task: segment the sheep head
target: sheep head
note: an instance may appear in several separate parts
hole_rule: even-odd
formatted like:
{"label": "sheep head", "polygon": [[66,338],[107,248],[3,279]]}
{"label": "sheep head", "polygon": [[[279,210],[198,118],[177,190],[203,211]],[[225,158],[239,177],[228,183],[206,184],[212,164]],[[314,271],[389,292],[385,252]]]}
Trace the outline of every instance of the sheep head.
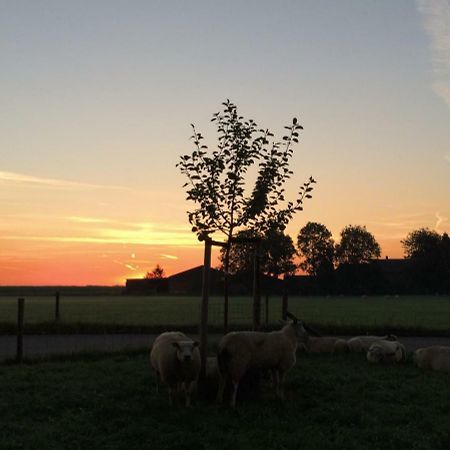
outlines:
{"label": "sheep head", "polygon": [[173,342],[173,346],[175,347],[176,351],[176,355],[177,359],[181,362],[188,362],[192,361],[193,357],[194,350],[198,347],[199,343],[196,341],[179,341],[177,342]]}
{"label": "sheep head", "polygon": [[298,340],[301,342],[305,341],[308,335],[308,333],[305,328],[303,322],[296,317],[296,316],[289,312],[288,313],[287,311],[286,316],[292,321],[288,322],[288,326],[289,326],[293,329]]}

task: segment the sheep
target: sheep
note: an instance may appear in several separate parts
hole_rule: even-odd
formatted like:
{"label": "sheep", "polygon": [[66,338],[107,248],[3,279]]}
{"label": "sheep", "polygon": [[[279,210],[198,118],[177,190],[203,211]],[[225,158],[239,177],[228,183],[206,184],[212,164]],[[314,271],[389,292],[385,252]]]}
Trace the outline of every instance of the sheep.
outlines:
{"label": "sheep", "polygon": [[287,322],[281,330],[269,332],[231,332],[225,335],[219,343],[217,359],[220,375],[217,399],[218,403],[222,403],[223,395],[227,380],[231,380],[232,386],[231,406],[235,408],[237,392],[241,378],[251,369],[271,371],[273,384],[277,395],[282,400],[284,396],[282,385],[283,379],[287,371],[295,365],[298,340],[306,337],[307,333],[301,322],[291,314],[287,314],[292,321]]}
{"label": "sheep", "polygon": [[368,351],[369,347],[375,342],[381,340],[396,341],[397,337],[394,335],[387,335],[383,336],[357,336],[352,338],[347,341],[349,351],[354,352],[361,352]]}
{"label": "sheep", "polygon": [[366,356],[368,361],[372,363],[383,363],[406,362],[406,350],[403,344],[397,341],[385,340],[378,340],[371,345],[368,350]]}
{"label": "sheep", "polygon": [[184,334],[180,332],[165,332],[158,336],[154,341],[150,355],[151,365],[156,375],[156,386],[158,392],[159,380],[168,385],[169,397],[169,402],[172,406],[174,396],[178,391],[181,386],[184,393],[186,407],[190,406],[191,402],[191,396],[197,382],[200,371],[200,353],[198,347],[199,343],[190,339]]}
{"label": "sheep", "polygon": [[413,357],[414,362],[419,368],[424,369],[429,369],[437,371],[450,372],[450,346],[431,346],[424,348],[420,348],[415,351]]}
{"label": "sheep", "polygon": [[346,340],[335,337],[308,337],[306,345],[308,352],[313,353],[324,353],[347,352],[348,350],[348,346]]}

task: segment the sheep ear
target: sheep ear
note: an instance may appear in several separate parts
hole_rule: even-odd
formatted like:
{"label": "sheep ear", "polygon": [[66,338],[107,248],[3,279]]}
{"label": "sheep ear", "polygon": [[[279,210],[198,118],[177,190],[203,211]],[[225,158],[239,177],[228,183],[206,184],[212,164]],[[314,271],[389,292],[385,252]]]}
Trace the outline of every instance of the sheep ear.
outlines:
{"label": "sheep ear", "polygon": [[198,341],[194,341],[193,344],[193,346],[194,348],[199,346],[199,342]]}
{"label": "sheep ear", "polygon": [[290,319],[293,320],[294,324],[297,324],[298,322],[298,318],[296,316],[289,312],[286,312],[286,316]]}

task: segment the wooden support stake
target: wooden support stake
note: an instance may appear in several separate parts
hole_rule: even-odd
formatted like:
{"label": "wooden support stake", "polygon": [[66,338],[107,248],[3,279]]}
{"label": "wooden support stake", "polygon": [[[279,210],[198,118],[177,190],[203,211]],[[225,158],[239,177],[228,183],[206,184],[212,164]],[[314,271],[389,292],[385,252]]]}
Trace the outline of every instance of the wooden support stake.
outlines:
{"label": "wooden support stake", "polygon": [[281,317],[282,315],[282,320],[287,320],[288,302],[288,296],[287,281],[286,274],[283,279],[283,287],[282,306],[282,311]]}
{"label": "wooden support stake", "polygon": [[260,241],[255,243],[254,258],[254,263],[253,296],[253,330],[257,330],[260,329],[261,321],[261,294],[260,271]]}
{"label": "wooden support stake", "polygon": [[23,358],[23,342],[24,320],[24,298],[18,298],[18,314],[17,319],[18,317],[17,324],[17,343],[16,358],[16,362],[21,363]]}
{"label": "wooden support stake", "polygon": [[60,294],[61,293],[57,292],[55,294],[55,319],[57,322],[60,318]]}
{"label": "wooden support stake", "polygon": [[199,329],[200,343],[201,366],[200,377],[203,381],[205,377],[207,354],[208,322],[208,308],[210,284],[211,249],[212,245],[210,240],[205,240],[204,259],[202,289],[202,296],[200,320],[200,331]]}

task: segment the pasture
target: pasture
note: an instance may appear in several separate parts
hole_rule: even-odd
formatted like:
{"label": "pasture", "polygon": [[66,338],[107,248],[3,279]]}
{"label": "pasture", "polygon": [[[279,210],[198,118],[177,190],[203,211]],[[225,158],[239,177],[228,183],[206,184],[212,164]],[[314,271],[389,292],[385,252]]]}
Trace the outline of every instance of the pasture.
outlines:
{"label": "pasture", "polygon": [[[54,328],[54,297],[34,297],[28,296],[26,300],[25,311],[25,330],[38,332],[55,331],[61,332],[104,331],[134,331],[158,329],[166,327],[195,328],[199,320],[200,297],[154,296],[62,296],[60,303],[61,318],[58,327]],[[450,296],[427,296],[374,297],[289,297],[289,309],[297,316],[329,333],[352,333],[381,330],[391,330],[412,334],[450,334]],[[249,327],[252,320],[252,299],[248,297],[231,297],[230,302],[230,327]],[[14,332],[17,313],[17,297],[0,297],[0,333]],[[212,328],[221,329],[223,313],[221,297],[212,297],[210,301],[209,314],[209,322]],[[270,325],[276,324],[281,314],[281,298],[274,296],[269,298],[268,321]],[[262,323],[265,324],[265,300],[263,296],[261,312]]]}
{"label": "pasture", "polygon": [[239,402],[235,411],[198,400],[189,411],[179,405],[169,408],[165,389],[156,394],[146,352],[128,355],[82,357],[14,366],[0,365],[0,450],[11,450],[27,448],[38,450],[65,449],[167,449],[263,449],[273,450],[305,448],[309,450],[345,449],[366,450],[442,450],[450,448],[450,374],[422,372],[409,363],[403,366],[370,366],[361,355],[300,355],[297,366],[288,373],[286,380],[286,399],[284,403],[277,400],[268,386],[264,385],[261,397]]}

